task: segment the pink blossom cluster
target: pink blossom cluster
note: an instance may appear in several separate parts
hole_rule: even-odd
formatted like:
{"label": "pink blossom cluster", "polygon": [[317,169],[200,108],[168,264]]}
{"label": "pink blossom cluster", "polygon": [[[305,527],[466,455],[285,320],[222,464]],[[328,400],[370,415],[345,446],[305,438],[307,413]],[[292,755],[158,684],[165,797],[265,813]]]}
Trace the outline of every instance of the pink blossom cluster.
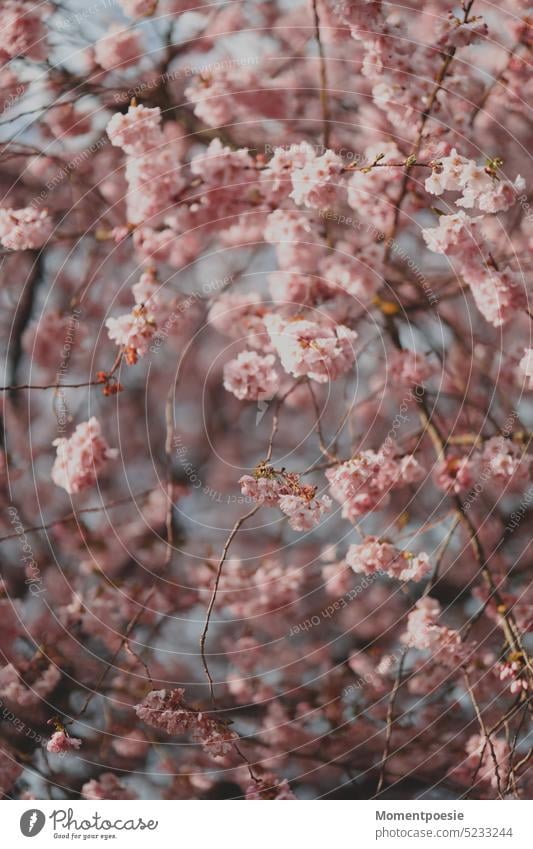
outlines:
{"label": "pink blossom cluster", "polygon": [[262,357],[256,351],[243,351],[237,357],[226,364],[224,368],[224,387],[240,400],[271,400],[279,389],[279,375],[274,367],[275,357],[271,355]]}
{"label": "pink blossom cluster", "polygon": [[88,421],[78,424],[71,438],[58,438],[52,442],[58,452],[51,473],[52,480],[56,485],[65,489],[68,494],[76,494],[94,485],[100,472],[104,470],[109,460],[117,459],[119,449],[111,449],[102,434],[100,422],[92,416]]}
{"label": "pink blossom cluster", "polygon": [[[302,582],[301,571],[293,567],[289,567],[279,558],[273,556],[263,558],[259,566],[254,566],[251,570],[247,563],[234,557],[226,563],[220,581],[220,593],[225,605],[233,616],[245,619],[258,617],[285,611],[289,606],[297,604]],[[202,584],[211,590],[213,581],[213,563],[201,574]]]}
{"label": "pink blossom cluster", "polygon": [[95,61],[105,70],[122,69],[137,63],[142,56],[143,52],[138,32],[115,25],[96,43],[94,50]]}
{"label": "pink blossom cluster", "polygon": [[415,457],[411,455],[396,457],[389,451],[382,450],[378,451],[366,450],[359,453],[349,460],[326,470],[326,477],[329,482],[331,495],[342,507],[342,516],[353,523],[358,517],[375,510],[386,507],[390,499],[391,490],[420,481],[424,476],[424,471]]}
{"label": "pink blossom cluster", "polygon": [[50,237],[53,231],[53,223],[46,209],[39,211],[31,207],[21,209],[0,209],[0,241],[5,248],[16,251],[41,248]]}
{"label": "pink blossom cluster", "polygon": [[47,751],[54,754],[64,754],[69,752],[78,750],[80,748],[82,741],[78,738],[70,736],[63,730],[58,730],[51,737],[47,744]]}
{"label": "pink blossom cluster", "polygon": [[[394,218],[394,203],[398,193],[402,178],[401,168],[396,167],[402,160],[402,153],[392,140],[366,146],[362,157],[363,163],[368,163],[350,173],[347,183],[347,203],[362,222],[370,222],[377,232],[387,233]],[[378,167],[371,167],[375,162]],[[395,163],[389,167],[389,163]]]}
{"label": "pink blossom cluster", "polygon": [[486,213],[495,213],[505,211],[514,203],[517,197],[525,188],[525,180],[518,175],[513,183],[498,177],[492,168],[478,166],[475,161],[459,155],[454,148],[449,155],[433,163],[432,172],[425,182],[425,189],[433,195],[442,195],[444,191],[462,192],[462,196],[455,201],[456,205],[469,209],[475,207]]}
{"label": "pink blossom cluster", "polygon": [[527,301],[521,273],[507,265],[501,269],[496,268],[491,258],[490,249],[482,233],[483,216],[471,218],[463,211],[454,214],[440,216],[438,228],[423,231],[424,239],[430,249],[454,259],[460,272],[469,286],[476,304],[478,308],[488,322],[497,327],[512,319],[518,310],[524,309]]}
{"label": "pink blossom cluster", "polygon": [[526,351],[520,361],[519,366],[522,372],[525,376],[527,378],[526,385],[528,389],[533,389],[533,349],[529,348],[524,350]]}
{"label": "pink blossom cluster", "polygon": [[[341,158],[331,150],[327,150],[319,157],[314,148],[305,142],[300,145],[297,157],[293,161],[290,173],[293,188],[290,194],[296,205],[316,209],[326,208],[338,202],[341,191],[340,179],[343,169],[343,164]],[[272,170],[272,162],[269,166]]]}
{"label": "pink blossom cluster", "polygon": [[264,776],[249,785],[246,792],[246,800],[295,800],[295,796],[291,789],[287,779],[280,781],[271,775],[269,776]]}
{"label": "pink blossom cluster", "polygon": [[[121,799],[530,798],[533,590],[530,579],[532,315],[528,289],[533,269],[529,104],[533,98],[531,9],[527,1],[386,4],[380,0],[245,0],[229,3],[182,0],[118,0],[118,5],[4,0],[0,24],[1,173],[0,250],[3,350],[0,541],[0,794],[10,798]],[[65,493],[86,495],[65,509]]]}
{"label": "pink blossom cluster", "polygon": [[331,500],[327,495],[317,496],[317,486],[303,484],[297,474],[284,471],[277,471],[267,464],[261,464],[255,471],[253,476],[247,475],[242,476],[239,481],[242,493],[259,503],[269,506],[277,506],[288,517],[291,528],[297,531],[309,530],[321,521],[322,517],[331,507]]}
{"label": "pink blossom cluster", "polygon": [[316,273],[317,264],[326,254],[325,248],[315,237],[312,222],[307,215],[295,210],[276,209],[268,215],[264,235],[265,241],[275,246],[278,264],[281,269],[288,270],[292,272],[305,272]]}
{"label": "pink blossom cluster", "polygon": [[185,95],[194,106],[194,114],[211,127],[217,127],[226,123],[238,120],[245,121],[259,115],[264,118],[272,118],[288,109],[293,99],[290,92],[283,86],[283,78],[279,79],[269,78],[267,71],[262,77],[255,67],[228,58],[217,69],[201,71],[186,88]]}
{"label": "pink blossom cluster", "polygon": [[92,779],[84,784],[81,789],[81,794],[84,799],[93,801],[106,800],[131,800],[137,798],[136,794],[127,788],[116,775],[110,772],[101,773],[98,778]]}
{"label": "pink blossom cluster", "polygon": [[135,709],[138,717],[146,723],[173,735],[190,733],[194,742],[200,743],[204,751],[216,759],[223,757],[232,751],[237,735],[220,720],[214,719],[207,714],[193,709],[184,702],[184,689],[175,689],[173,690],[152,690]]}
{"label": "pink blossom cluster", "polygon": [[492,735],[489,740],[484,734],[474,734],[468,740],[466,746],[467,760],[462,769],[470,770],[475,769],[479,780],[488,783],[492,787],[501,791],[506,787],[509,773],[509,746],[506,740],[500,736]]}
{"label": "pink blossom cluster", "polygon": [[161,125],[161,112],[159,107],[147,108],[141,105],[130,105],[127,114],[115,114],[108,124],[107,133],[112,144],[120,148],[127,154],[125,176],[129,188],[126,200],[129,222],[135,225],[152,221],[157,215],[170,212],[173,205],[173,199],[178,196],[185,184],[179,149],[172,138],[167,139]]}
{"label": "pink blossom cluster", "polygon": [[466,456],[450,455],[435,466],[435,482],[439,488],[457,493],[471,489],[477,481],[481,481],[485,484],[491,483],[495,485],[507,484],[512,481],[515,485],[528,481],[532,459],[520,444],[502,436],[498,436],[487,439],[482,448],[473,452]]}
{"label": "pink blossom cluster", "polygon": [[406,631],[403,636],[404,642],[411,648],[430,652],[433,661],[457,672],[468,656],[468,650],[462,642],[458,631],[451,629],[439,623],[441,608],[437,600],[429,596],[425,596],[416,602],[414,609],[408,614]]}
{"label": "pink blossom cluster", "polygon": [[510,693],[520,693],[530,688],[529,681],[524,669],[523,657],[512,658],[501,664],[500,667],[499,677],[502,682],[510,679],[509,687]]}
{"label": "pink blossom cluster", "polygon": [[320,324],[300,317],[287,321],[277,314],[266,315],[264,320],[271,342],[279,356],[284,370],[295,377],[306,377],[319,383],[324,383],[335,380],[351,369],[355,361],[356,354],[354,346],[357,336],[356,332],[343,325],[330,326],[324,322]]}
{"label": "pink blossom cluster", "polygon": [[360,544],[349,546],[346,556],[346,562],[354,572],[370,575],[377,573],[383,573],[403,581],[419,581],[427,575],[431,568],[428,555],[424,552],[416,555],[408,551],[400,551],[388,542],[383,542],[373,536],[369,536]]}
{"label": "pink blossom cluster", "polygon": [[255,161],[246,148],[234,150],[215,138],[206,149],[192,158],[190,165],[191,174],[201,183],[195,192],[190,209],[195,218],[211,228],[216,227],[218,222],[239,214],[260,201],[258,174]]}
{"label": "pink blossom cluster", "polygon": [[[61,678],[61,671],[51,663],[42,671],[38,671],[31,683],[23,681],[19,672],[12,663],[8,663],[0,671],[0,695],[22,706],[29,706],[38,704],[40,700],[51,694],[58,684]],[[31,675],[32,671],[28,664],[23,664],[21,671],[27,670]]]}
{"label": "pink blossom cluster", "polygon": [[132,292],[136,305],[130,313],[124,314],[116,318],[109,318],[106,322],[109,338],[124,349],[126,359],[129,364],[134,364],[140,358],[147,354],[154,339],[164,326],[166,318],[171,310],[169,299],[164,294],[155,273],[154,268],[148,268],[141,276],[139,280],[132,288]]}
{"label": "pink blossom cluster", "polygon": [[264,322],[266,308],[259,294],[255,292],[246,293],[224,292],[214,301],[208,312],[208,321],[219,332],[233,339],[241,340],[252,347],[260,349],[266,349],[268,342],[268,336]]}
{"label": "pink blossom cluster", "polygon": [[47,30],[39,10],[38,4],[34,4],[29,8],[29,4],[15,0],[7,0],[3,3],[2,14],[2,26],[0,30],[0,59],[4,61],[9,58],[25,57],[37,61],[41,61],[46,57],[47,49]]}

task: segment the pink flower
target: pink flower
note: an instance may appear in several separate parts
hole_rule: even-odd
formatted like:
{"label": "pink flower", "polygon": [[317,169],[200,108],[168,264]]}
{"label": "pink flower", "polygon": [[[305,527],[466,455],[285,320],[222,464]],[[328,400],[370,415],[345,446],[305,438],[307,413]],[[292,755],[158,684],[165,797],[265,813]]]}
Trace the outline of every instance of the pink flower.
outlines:
{"label": "pink flower", "polygon": [[477,267],[463,269],[463,275],[471,290],[475,302],[478,308],[487,321],[495,327],[499,327],[511,319],[517,311],[525,307],[527,303],[527,297],[522,274],[512,271],[508,266],[500,271],[489,268],[485,269]]}
{"label": "pink flower", "polygon": [[466,744],[466,751],[468,756],[465,766],[476,772],[477,780],[488,783],[491,787],[503,790],[506,785],[509,772],[509,746],[506,740],[492,735],[489,740],[484,736],[477,734],[470,737]]}
{"label": "pink flower", "polygon": [[135,709],[138,717],[148,724],[165,731],[169,734],[182,734],[190,731],[193,741],[201,743],[203,750],[216,759],[224,756],[233,750],[234,743],[238,739],[237,734],[229,729],[224,723],[186,705],[183,699],[184,689],[151,691]]}
{"label": "pink flower", "polygon": [[472,160],[460,156],[454,148],[449,155],[440,159],[434,163],[432,172],[425,182],[425,187],[428,192],[440,196],[445,190],[462,191],[462,197],[456,201],[457,205],[466,208],[477,206],[480,210],[490,213],[505,211],[514,203],[519,193],[525,189],[525,182],[519,175],[512,184],[505,180],[498,179],[485,167],[480,167]]}
{"label": "pink flower", "polygon": [[288,494],[282,495],[279,499],[278,506],[283,513],[288,516],[290,525],[293,530],[300,531],[304,531],[309,530],[319,523],[324,513],[330,510],[332,502],[328,496],[324,495],[319,498],[314,498],[310,499],[305,496]]}
{"label": "pink flower", "polygon": [[438,623],[441,611],[440,604],[433,598],[426,596],[417,601],[414,608],[408,615],[406,631],[402,638],[408,647],[420,650],[429,650],[434,661],[449,669],[458,671],[468,655],[468,649],[461,641],[459,633]]}
{"label": "pink flower", "polygon": [[[168,213],[174,205],[174,199],[184,187],[184,177],[182,171],[182,164],[175,148],[162,137],[160,146],[137,156],[129,155],[126,164],[126,178],[128,185],[127,203],[128,221],[132,224],[148,224],[156,216]],[[145,142],[138,142],[139,148],[150,143],[147,138]]]}
{"label": "pink flower", "polygon": [[487,321],[497,327],[508,321],[520,309],[526,307],[527,299],[524,285],[521,275],[507,266],[500,270],[488,264],[490,257],[490,247],[480,233],[480,223],[484,217],[470,218],[462,211],[454,215],[440,216],[438,228],[421,231],[430,250],[447,255],[455,260],[459,269],[470,288],[477,306]]}
{"label": "pink flower", "polygon": [[485,444],[483,451],[478,461],[481,466],[487,468],[493,478],[497,480],[507,481],[513,478],[520,478],[526,483],[529,477],[529,471],[531,464],[531,455],[527,454],[519,445],[500,436],[489,439]]}
{"label": "pink flower", "polygon": [[525,351],[524,355],[520,361],[519,367],[527,379],[526,381],[526,385],[528,389],[533,389],[533,349],[524,349]]}
{"label": "pink flower", "polygon": [[249,475],[244,475],[238,480],[241,486],[241,490],[244,495],[253,499],[259,503],[263,503],[269,506],[277,505],[283,485],[273,476],[263,476],[253,477]]}
{"label": "pink flower", "polygon": [[398,384],[407,385],[418,385],[422,384],[433,374],[434,370],[430,364],[426,361],[422,355],[410,350],[394,351],[388,364],[387,377],[393,387]]}
{"label": "pink flower", "polygon": [[260,503],[270,506],[278,506],[284,514],[288,516],[290,526],[295,530],[301,531],[310,529],[320,521],[324,513],[330,509],[332,503],[328,496],[324,495],[316,499],[316,487],[302,484],[298,475],[284,470],[278,471],[267,465],[261,465],[256,469],[253,477],[248,475],[242,476],[239,481],[242,493]]}
{"label": "pink flower", "polygon": [[88,332],[81,324],[75,314],[63,314],[56,310],[49,310],[29,325],[23,336],[23,348],[36,364],[49,369],[58,369],[63,359],[63,347],[68,348],[71,357],[75,350],[81,349]]}
{"label": "pink flower", "polygon": [[63,139],[66,137],[75,137],[89,132],[91,128],[91,118],[87,113],[81,112],[76,110],[73,104],[59,104],[58,106],[50,110],[47,116],[47,123],[54,136]]}
{"label": "pink flower", "polygon": [[101,774],[97,779],[93,779],[85,783],[81,789],[81,794],[85,799],[98,801],[103,800],[131,800],[137,798],[136,794],[131,791],[123,784],[120,781],[116,775],[110,772],[106,772]]}
{"label": "pink flower", "polygon": [[138,18],[149,17],[156,11],[158,0],[118,0],[119,5],[125,14],[132,18]]}
{"label": "pink flower", "polygon": [[353,571],[371,575],[377,573],[383,573],[403,581],[412,580],[417,581],[426,576],[430,569],[429,559],[425,551],[418,555],[398,550],[391,544],[379,541],[376,537],[366,537],[362,544],[350,545],[346,557],[346,561]]}
{"label": "pink flower", "polygon": [[243,294],[231,293],[223,293],[215,300],[208,313],[208,321],[221,333],[235,339],[241,339],[253,347],[264,349],[268,341],[268,335],[264,323],[265,308],[258,293],[252,292]]}
{"label": "pink flower", "polygon": [[128,758],[134,758],[143,756],[147,751],[149,747],[149,743],[142,731],[135,729],[126,734],[116,737],[113,742],[113,747],[116,752],[123,757]]}
{"label": "pink flower", "polygon": [[158,231],[148,227],[139,227],[134,232],[133,241],[137,254],[142,261],[151,263],[157,261],[166,263],[175,268],[182,268],[198,255],[201,245],[198,235],[194,233],[180,233],[170,227]]}
{"label": "pink flower", "polygon": [[[331,290],[329,294],[338,294],[337,290],[344,292],[365,303],[370,302],[382,283],[382,276],[380,272],[383,265],[383,246],[378,244],[371,245],[353,255],[353,248],[349,243],[339,242],[335,252],[325,257],[320,266],[321,272],[325,279],[327,286]],[[318,294],[322,294],[321,289]],[[322,289],[326,288],[322,285]]]}
{"label": "pink flower", "polygon": [[437,623],[441,610],[439,602],[428,595],[416,602],[415,608],[408,615],[407,630],[404,639],[408,645],[421,650],[431,648],[434,642],[433,636]]}
{"label": "pink flower", "polygon": [[317,157],[312,147],[307,145],[305,162],[298,168],[294,168],[291,176],[293,189],[290,196],[296,204],[318,209],[334,205],[342,191],[339,182],[342,171],[342,161],[339,156],[329,149],[322,156]]}
{"label": "pink flower", "polygon": [[287,322],[277,315],[267,315],[264,321],[274,347],[279,355],[284,369],[295,377],[306,376],[321,383],[335,380],[350,369],[355,361],[354,343],[358,333],[342,325],[331,326],[302,319],[297,319]]}
{"label": "pink flower", "polygon": [[49,238],[53,230],[53,223],[45,209],[40,212],[30,207],[19,209],[0,209],[0,240],[3,246],[11,250],[23,250],[40,248]]}
{"label": "pink flower", "polygon": [[126,154],[134,156],[146,153],[162,143],[163,137],[160,125],[161,115],[159,107],[149,108],[140,105],[130,106],[126,114],[118,113],[111,118],[107,126],[107,133],[112,144],[122,149]]}
{"label": "pink flower", "polygon": [[0,52],[3,51],[11,58],[26,56],[31,59],[38,61],[45,59],[47,54],[46,33],[46,28],[37,10],[37,4],[32,4],[33,8],[27,4],[18,0],[6,0],[2,5],[2,20],[0,28]]}
{"label": "pink flower", "polygon": [[58,754],[79,750],[82,742],[79,738],[72,737],[63,730],[59,730],[54,733],[48,742],[46,747],[48,752]]}
{"label": "pink flower", "polygon": [[[302,580],[302,569],[288,568],[286,564],[274,557],[261,558],[260,564],[251,568],[248,564],[236,558],[227,561],[221,578],[219,587],[224,603],[235,617],[246,619],[272,614],[294,604],[298,601]],[[211,592],[214,572],[207,568],[202,575],[202,585]]]}
{"label": "pink flower", "polygon": [[295,800],[296,798],[289,785],[286,779],[279,782],[274,775],[263,776],[263,778],[252,783],[246,788],[246,800]]}
{"label": "pink flower", "polygon": [[70,494],[78,493],[91,486],[96,482],[98,474],[105,468],[108,460],[115,459],[118,455],[118,450],[109,448],[108,444],[101,434],[101,427],[96,417],[90,419],[78,425],[73,435],[69,438],[58,438],[52,443],[57,449],[57,456],[52,471],[52,479],[55,484],[62,487]]}
{"label": "pink flower", "polygon": [[264,74],[258,74],[257,70],[238,63],[233,68],[231,60],[228,67],[220,66],[200,72],[186,88],[185,93],[188,100],[194,104],[194,114],[208,126],[215,127],[234,121],[245,121],[260,114],[263,118],[274,118],[289,112],[293,97],[283,84],[283,79],[269,78],[263,65]]}
{"label": "pink flower", "polygon": [[14,665],[9,663],[0,672],[0,694],[26,707],[37,704],[55,689],[61,678],[61,671],[53,664],[49,664],[44,671],[39,672],[36,678],[32,673],[31,665],[22,665],[22,671],[30,674],[33,680],[26,682],[22,679]]}
{"label": "pink flower", "polygon": [[422,235],[429,249],[435,252],[445,254],[449,256],[462,256],[466,261],[473,253],[475,257],[479,257],[479,224],[483,217],[471,218],[463,211],[453,214],[439,216],[438,228],[422,230]]}
{"label": "pink flower", "polygon": [[117,24],[111,27],[106,34],[96,42],[94,50],[96,62],[107,71],[116,68],[123,69],[139,62],[142,55],[142,48],[138,32],[134,30],[126,29]]}
{"label": "pink flower", "polygon": [[150,314],[144,307],[136,307],[131,313],[115,318],[109,318],[106,322],[109,338],[119,346],[125,347],[127,362],[132,365],[141,357],[145,356],[156,333],[157,328],[155,322],[151,319]]}
{"label": "pink flower", "polygon": [[147,354],[158,333],[165,332],[166,323],[172,316],[172,326],[180,325],[184,310],[176,309],[173,314],[171,302],[165,296],[157,278],[154,269],[150,268],[142,274],[139,280],[132,288],[132,292],[136,305],[131,312],[120,316],[107,319],[105,325],[108,330],[109,338],[119,346],[124,348],[126,361],[131,365]]}
{"label": "pink flower", "polygon": [[368,450],[361,452],[349,461],[326,470],[326,476],[330,484],[331,495],[342,505],[342,516],[353,522],[358,516],[386,506],[390,498],[390,493],[394,488],[417,482],[425,475],[422,468],[412,454],[398,459],[383,449],[379,452]]}
{"label": "pink flower", "polygon": [[226,364],[224,368],[224,388],[232,393],[240,400],[250,400],[271,399],[276,393],[279,387],[279,377],[274,367],[275,358],[271,355],[263,357],[253,351],[243,351],[237,357]]}
{"label": "pink flower", "polygon": [[276,252],[280,268],[295,272],[309,272],[315,274],[317,265],[320,260],[326,253],[324,247],[318,243],[309,219],[299,211],[276,209],[268,216],[264,234],[265,241],[276,246]]}
{"label": "pink flower", "polygon": [[526,671],[522,660],[511,660],[499,665],[499,677],[502,681],[510,679],[509,689],[511,693],[521,693],[522,691],[529,690],[529,683]]}
{"label": "pink flower", "polygon": [[441,461],[435,466],[434,475],[436,485],[441,489],[445,491],[451,490],[456,493],[470,489],[474,482],[474,464],[468,457],[463,458],[451,456]]}

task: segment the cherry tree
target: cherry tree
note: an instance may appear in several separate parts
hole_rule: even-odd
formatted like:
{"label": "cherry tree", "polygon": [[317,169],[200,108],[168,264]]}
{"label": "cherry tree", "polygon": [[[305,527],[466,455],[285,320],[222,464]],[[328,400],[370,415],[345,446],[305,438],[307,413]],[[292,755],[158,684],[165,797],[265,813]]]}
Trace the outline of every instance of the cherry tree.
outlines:
{"label": "cherry tree", "polygon": [[528,288],[531,265],[531,23],[523,0],[385,3],[380,0],[247,0],[230,3],[156,0],[5,2],[0,23],[0,234],[3,349],[0,670],[0,790],[6,798],[102,799],[531,798],[530,745],[533,604],[530,548],[533,349]]}

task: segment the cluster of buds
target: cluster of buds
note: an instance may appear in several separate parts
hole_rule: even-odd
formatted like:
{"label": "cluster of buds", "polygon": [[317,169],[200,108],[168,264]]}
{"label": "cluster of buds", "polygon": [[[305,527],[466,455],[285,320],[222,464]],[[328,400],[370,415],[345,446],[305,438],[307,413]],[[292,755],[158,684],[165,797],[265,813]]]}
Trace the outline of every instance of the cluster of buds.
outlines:
{"label": "cluster of buds", "polygon": [[123,391],[123,386],[111,373],[107,373],[104,371],[98,371],[96,374],[96,382],[103,385],[102,393],[105,397],[115,395]]}

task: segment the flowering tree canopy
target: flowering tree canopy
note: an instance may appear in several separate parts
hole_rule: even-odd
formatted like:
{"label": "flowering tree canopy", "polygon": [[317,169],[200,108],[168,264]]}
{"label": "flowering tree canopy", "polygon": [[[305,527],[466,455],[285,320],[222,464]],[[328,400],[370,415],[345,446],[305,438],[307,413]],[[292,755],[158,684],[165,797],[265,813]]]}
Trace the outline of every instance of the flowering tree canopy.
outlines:
{"label": "flowering tree canopy", "polygon": [[185,0],[96,0],[92,3],[4,1],[0,23],[0,238],[3,332],[0,635],[0,792],[7,798],[103,799],[532,798],[529,739],[533,686],[533,604],[530,549],[533,350],[530,296],[532,229],[531,27],[528,2],[333,0],[247,0],[228,3]]}

